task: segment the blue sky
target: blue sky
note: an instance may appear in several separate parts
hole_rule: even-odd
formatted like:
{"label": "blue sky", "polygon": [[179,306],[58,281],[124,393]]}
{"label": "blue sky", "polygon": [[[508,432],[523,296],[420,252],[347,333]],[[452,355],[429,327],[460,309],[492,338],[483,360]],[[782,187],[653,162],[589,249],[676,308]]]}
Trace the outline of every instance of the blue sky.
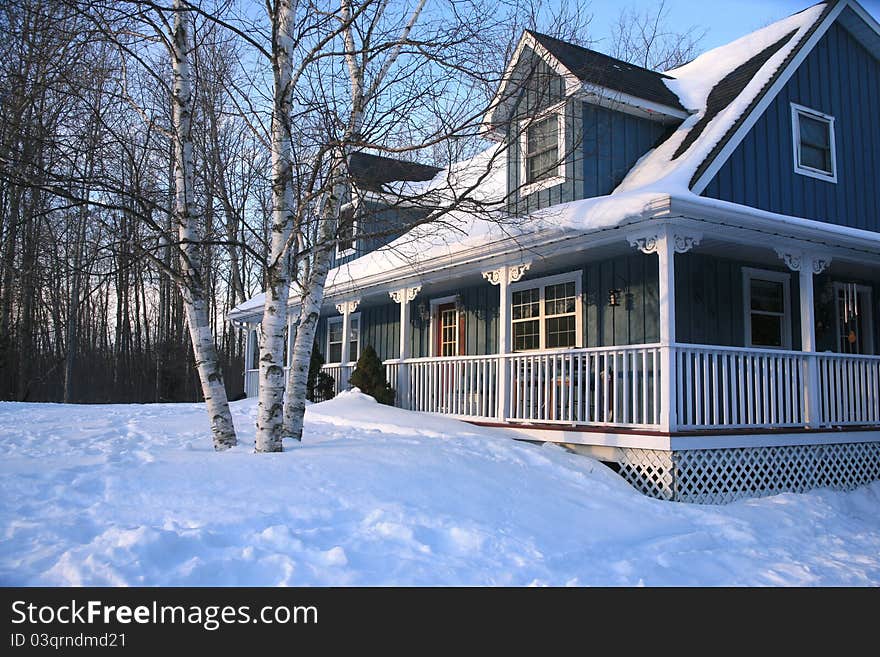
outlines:
{"label": "blue sky", "polygon": [[[726,43],[777,20],[815,4],[815,0],[667,0],[667,6],[670,10],[670,20],[673,25],[689,26],[694,25],[708,30],[699,48],[700,52]],[[596,45],[601,50],[607,50],[609,45],[606,41],[610,26],[616,19],[622,6],[629,6],[641,9],[657,7],[657,0],[593,0],[589,7],[594,16],[592,27],[596,35],[604,40]],[[880,20],[880,0],[864,0],[860,3],[875,18]]]}

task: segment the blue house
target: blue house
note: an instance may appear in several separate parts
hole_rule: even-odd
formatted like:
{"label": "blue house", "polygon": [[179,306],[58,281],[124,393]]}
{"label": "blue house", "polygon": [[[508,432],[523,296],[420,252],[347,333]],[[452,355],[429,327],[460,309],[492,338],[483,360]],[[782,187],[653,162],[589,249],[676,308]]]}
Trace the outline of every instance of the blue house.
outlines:
{"label": "blue house", "polygon": [[[705,502],[821,486],[846,488],[880,478],[880,92],[880,24],[853,0],[830,0],[797,13],[665,73],[653,72],[541,34],[525,31],[483,126],[494,145],[474,158],[444,170],[362,154],[351,160],[359,187],[343,211],[335,267],[329,279],[317,341],[340,391],[363,346],[372,345],[383,359],[400,407],[512,428],[526,440],[557,442],[606,462],[641,491],[665,499]],[[426,210],[400,198],[465,189],[483,200],[479,212],[458,206],[442,225],[418,225]],[[234,310],[229,318],[250,328],[252,346],[262,307],[260,296]],[[254,347],[246,365],[247,394],[256,394]]]}

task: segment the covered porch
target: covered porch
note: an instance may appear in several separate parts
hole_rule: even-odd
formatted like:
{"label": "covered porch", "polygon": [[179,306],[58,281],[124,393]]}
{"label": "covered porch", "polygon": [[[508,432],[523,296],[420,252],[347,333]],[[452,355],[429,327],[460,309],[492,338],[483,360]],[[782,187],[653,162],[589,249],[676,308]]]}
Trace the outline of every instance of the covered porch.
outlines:
{"label": "covered porch", "polygon": [[[546,239],[516,250],[484,249],[452,262],[382,281],[356,281],[329,294],[317,339],[336,392],[344,391],[362,345],[372,344],[382,358],[399,406],[417,411],[446,414],[477,422],[507,424],[543,440],[624,447],[652,444],[673,450],[676,436],[789,435],[792,442],[845,429],[851,438],[876,440],[880,426],[880,361],[876,296],[880,286],[880,252],[860,234],[817,222],[782,224],[778,219],[701,204],[697,208],[672,200],[629,223],[590,233]],[[247,371],[247,395],[256,394],[257,369]]]}

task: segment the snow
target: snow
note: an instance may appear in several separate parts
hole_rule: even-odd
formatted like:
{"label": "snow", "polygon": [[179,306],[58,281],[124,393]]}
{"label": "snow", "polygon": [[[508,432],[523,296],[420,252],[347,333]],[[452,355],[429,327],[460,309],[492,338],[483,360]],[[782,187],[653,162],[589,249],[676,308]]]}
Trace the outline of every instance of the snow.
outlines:
{"label": "snow", "polygon": [[[776,22],[730,43],[708,51],[686,65],[665,73],[674,79],[665,81],[667,85],[679,98],[682,105],[695,113],[685,120],[667,140],[644,156],[629,172],[616,191],[662,192],[673,195],[690,193],[690,181],[699,166],[744,112],[817,20],[825,8],[825,4],[817,4],[803,11]],[[708,96],[714,86],[736,68],[792,31],[796,31],[793,37],[766,61],[738,96],[712,119],[695,142],[678,158],[673,159],[673,155],[690,130],[704,115]]]}
{"label": "snow", "polygon": [[304,443],[285,443],[286,453],[267,455],[252,454],[256,405],[253,399],[232,403],[242,445],[225,453],[212,452],[206,413],[200,404],[122,405],[0,404],[0,441],[5,452],[0,469],[0,585],[878,585],[880,581],[880,482],[848,493],[819,490],[805,494],[783,494],[714,508],[663,502],[639,495],[601,463],[557,448],[510,441],[508,432],[378,405],[369,397],[353,392],[308,408]]}

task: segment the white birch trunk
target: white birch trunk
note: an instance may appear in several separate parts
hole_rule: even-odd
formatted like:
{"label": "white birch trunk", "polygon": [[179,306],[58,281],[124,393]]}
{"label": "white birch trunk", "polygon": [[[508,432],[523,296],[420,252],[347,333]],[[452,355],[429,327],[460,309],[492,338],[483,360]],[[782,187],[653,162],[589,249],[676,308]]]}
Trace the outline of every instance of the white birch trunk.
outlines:
{"label": "white birch trunk", "polygon": [[[304,293],[301,299],[300,315],[294,344],[291,354],[290,369],[288,375],[288,390],[284,412],[284,436],[301,441],[304,422],[306,393],[311,354],[323,299],[326,280],[330,267],[333,248],[335,244],[335,227],[341,198],[345,192],[345,186],[341,181],[334,185],[322,209],[320,221],[321,226],[316,251],[309,270],[309,275],[303,286]],[[345,161],[333,165],[333,171],[345,172]],[[341,174],[337,173],[334,177],[338,181],[342,180]]]}
{"label": "white birch trunk", "polygon": [[287,250],[287,244],[293,225],[291,194],[291,153],[290,118],[292,99],[293,42],[290,33],[293,16],[293,11],[289,0],[280,0],[277,12],[277,37],[273,46],[274,96],[274,108],[272,120],[272,187],[273,209],[265,302],[260,334],[259,387],[255,450],[259,453],[282,451],[282,431],[285,378],[283,358],[290,278]]}
{"label": "white birch trunk", "polygon": [[191,135],[192,111],[192,94],[187,21],[179,0],[174,1],[174,30],[172,44],[173,85],[172,90],[174,132],[175,220],[177,224],[181,253],[181,274],[185,282],[180,286],[192,344],[203,393],[210,420],[215,451],[224,450],[236,445],[236,436],[217,354],[210,326],[201,269],[200,234],[197,219],[194,215],[194,176],[193,147]]}
{"label": "white birch trunk", "polygon": [[341,0],[340,17],[346,26],[343,30],[346,67],[348,71],[352,102],[351,111],[344,135],[331,163],[329,177],[328,194],[321,212],[318,238],[308,277],[304,284],[298,328],[291,356],[287,397],[284,413],[284,435],[298,440],[302,438],[305,410],[305,397],[311,355],[333,249],[336,241],[336,229],[341,201],[351,188],[348,170],[348,144],[357,139],[363,126],[366,103],[376,94],[384,78],[399,55],[402,45],[407,39],[425,4],[425,0],[420,0],[399,38],[397,45],[386,58],[369,89],[365,91],[365,72],[359,61],[359,48],[355,42],[352,21],[354,0]]}

